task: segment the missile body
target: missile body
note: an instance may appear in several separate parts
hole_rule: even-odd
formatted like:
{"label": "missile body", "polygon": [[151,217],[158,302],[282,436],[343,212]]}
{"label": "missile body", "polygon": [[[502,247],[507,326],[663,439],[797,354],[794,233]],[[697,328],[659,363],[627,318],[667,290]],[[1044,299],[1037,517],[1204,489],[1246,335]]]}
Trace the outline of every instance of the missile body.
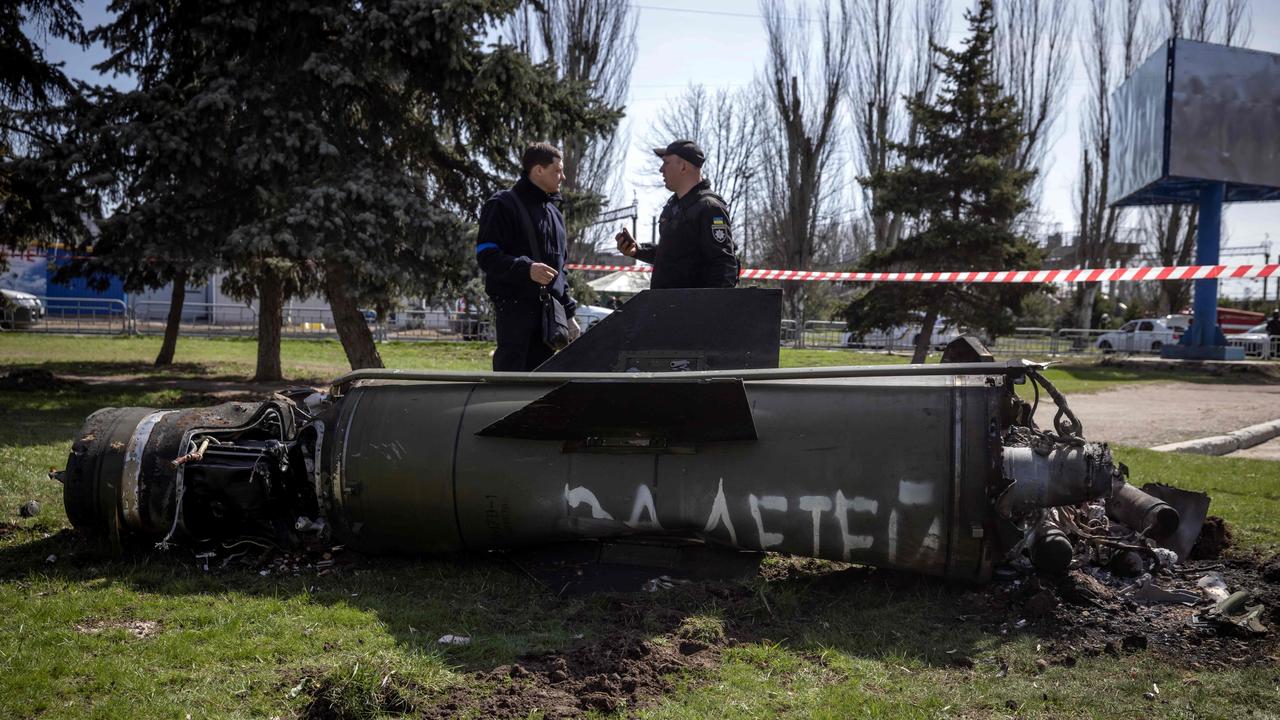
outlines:
{"label": "missile body", "polygon": [[[1013,513],[1035,513],[1039,497],[1063,505],[1109,494],[1117,474],[1105,447],[1074,439],[1030,452],[1025,438],[1054,439],[1025,425],[1029,409],[1012,390],[1035,366],[984,363],[971,365],[613,374],[357,373],[340,380],[330,393],[281,395],[270,401],[166,412],[137,408],[111,408],[91,415],[75,445],[64,477],[66,508],[74,524],[125,541],[208,543],[252,536],[282,545],[305,528],[325,527],[335,540],[369,552],[424,553],[521,548],[559,540],[674,535],[732,547],[841,560],[957,578],[984,579],[1005,549],[1000,538]],[[1020,492],[1003,512],[997,500],[1016,485]]]}

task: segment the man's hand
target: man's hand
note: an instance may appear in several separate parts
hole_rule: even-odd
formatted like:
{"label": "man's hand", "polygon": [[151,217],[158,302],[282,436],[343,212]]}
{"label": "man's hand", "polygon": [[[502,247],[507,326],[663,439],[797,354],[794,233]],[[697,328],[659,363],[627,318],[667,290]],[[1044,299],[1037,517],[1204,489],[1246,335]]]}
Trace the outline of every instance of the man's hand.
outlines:
{"label": "man's hand", "polygon": [[558,274],[556,270],[546,264],[540,263],[532,263],[529,270],[529,275],[532,280],[540,285],[546,286],[552,282]]}
{"label": "man's hand", "polygon": [[615,237],[618,249],[624,256],[635,258],[638,251],[638,245],[625,226]]}

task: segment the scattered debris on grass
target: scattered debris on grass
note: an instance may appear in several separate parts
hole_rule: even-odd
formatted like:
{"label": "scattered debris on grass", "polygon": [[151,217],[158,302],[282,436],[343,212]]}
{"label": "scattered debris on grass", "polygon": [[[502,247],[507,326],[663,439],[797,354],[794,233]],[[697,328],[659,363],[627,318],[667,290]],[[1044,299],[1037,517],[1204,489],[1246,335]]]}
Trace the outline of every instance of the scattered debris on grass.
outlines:
{"label": "scattered debris on grass", "polygon": [[[1148,649],[1175,664],[1190,669],[1237,667],[1270,662],[1276,651],[1276,635],[1268,629],[1280,623],[1280,587],[1265,579],[1269,567],[1280,560],[1263,563],[1254,558],[1223,558],[1219,560],[1190,561],[1165,574],[1134,579],[1119,577],[1103,569],[1085,566],[1058,578],[1032,574],[966,594],[961,602],[971,616],[982,620],[986,628],[1003,636],[1025,630],[1050,640],[1048,664],[1073,666],[1079,657],[1114,655]],[[1235,590],[1224,598],[1225,589]]]}
{"label": "scattered debris on grass", "polygon": [[19,516],[23,518],[32,518],[38,516],[40,513],[42,508],[39,502],[35,500],[30,500],[20,504],[18,511]]}

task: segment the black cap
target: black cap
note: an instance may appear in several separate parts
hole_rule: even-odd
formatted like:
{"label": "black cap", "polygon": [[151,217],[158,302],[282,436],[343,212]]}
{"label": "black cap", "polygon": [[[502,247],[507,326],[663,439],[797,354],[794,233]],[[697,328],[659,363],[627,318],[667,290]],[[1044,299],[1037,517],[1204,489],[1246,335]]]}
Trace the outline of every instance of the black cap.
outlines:
{"label": "black cap", "polygon": [[666,155],[673,154],[685,160],[698,168],[702,167],[705,161],[704,153],[698,145],[690,140],[676,140],[664,148],[654,148],[655,155],[662,157]]}

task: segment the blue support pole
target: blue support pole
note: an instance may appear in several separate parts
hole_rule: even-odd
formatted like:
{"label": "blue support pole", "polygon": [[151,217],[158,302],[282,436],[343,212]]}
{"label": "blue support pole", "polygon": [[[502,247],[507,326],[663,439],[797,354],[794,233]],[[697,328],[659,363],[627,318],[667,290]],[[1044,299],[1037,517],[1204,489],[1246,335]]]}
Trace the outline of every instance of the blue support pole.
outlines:
{"label": "blue support pole", "polygon": [[[1178,346],[1166,346],[1160,355],[1167,358],[1232,360],[1243,359],[1243,349],[1228,347],[1217,322],[1218,279],[1202,279],[1194,281],[1193,324],[1182,337]],[[1222,210],[1226,185],[1221,182],[1211,182],[1203,185],[1200,191],[1196,248],[1196,264],[1202,266],[1218,265],[1219,260]]]}
{"label": "blue support pole", "polygon": [[[1225,186],[1220,182],[1205,184],[1200,193],[1196,253],[1196,264],[1202,266],[1218,264],[1220,251],[1221,218]],[[1218,341],[1217,306],[1218,283],[1216,279],[1194,280],[1194,307],[1195,326],[1199,331],[1192,344],[1202,346],[1225,345],[1225,338]]]}

